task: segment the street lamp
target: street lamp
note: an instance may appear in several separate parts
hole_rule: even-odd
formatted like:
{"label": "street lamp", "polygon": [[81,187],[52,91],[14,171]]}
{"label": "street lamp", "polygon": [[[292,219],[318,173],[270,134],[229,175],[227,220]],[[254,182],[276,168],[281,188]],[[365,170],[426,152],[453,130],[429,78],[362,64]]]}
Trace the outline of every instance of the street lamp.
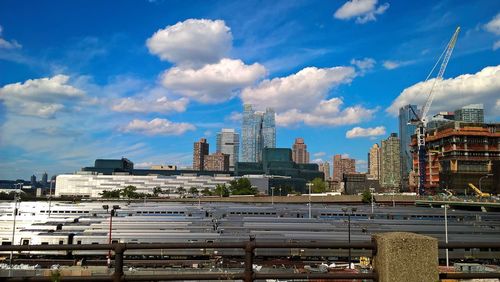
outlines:
{"label": "street lamp", "polygon": [[482,179],[486,178],[490,176],[493,176],[493,174],[487,174],[485,175],[481,177],[480,176],[479,183],[479,191],[480,189],[482,193],[482,188],[481,183]]}
{"label": "street lamp", "polygon": [[[351,246],[350,248],[351,240],[351,234],[350,221],[350,217],[352,213],[356,212],[357,208],[351,208],[350,210],[347,208],[342,208],[342,212],[343,210],[344,214],[347,214],[348,218],[348,234],[349,252],[349,269],[351,269]],[[350,211],[350,213],[347,212]]]}
{"label": "street lamp", "polygon": [[[14,196],[14,204],[13,221],[13,225],[12,236],[11,245],[14,245],[15,237],[16,219],[17,214],[18,212],[18,208],[17,206],[19,198],[19,195],[16,193]],[[12,269],[13,256],[13,252],[11,249],[10,256],[10,268]]]}
{"label": "street lamp", "polygon": [[282,187],[279,187],[279,196],[282,196],[281,190],[282,192]]}
{"label": "street lamp", "polygon": [[309,219],[311,219],[311,188],[313,184],[310,182],[306,184],[308,186],[309,190],[309,205],[308,203],[309,209]]}
{"label": "street lamp", "polygon": [[[443,205],[442,207],[444,208],[445,214],[445,239],[446,245],[448,242],[448,232],[447,215],[447,210],[449,206],[447,205]],[[446,248],[446,266],[449,267],[449,263],[448,248]]]}
{"label": "street lamp", "polygon": [[272,205],[274,205],[274,191],[275,187],[271,187],[272,195]]}
{"label": "street lamp", "polygon": [[[111,244],[112,242],[112,220],[113,216],[116,216],[116,210],[120,209],[120,206],[116,205],[113,205],[110,211],[110,218],[109,233],[109,237],[108,244]],[[111,268],[111,247],[108,251],[107,265],[109,269],[110,266]],[[102,207],[107,211],[111,208],[107,205],[103,205]]]}

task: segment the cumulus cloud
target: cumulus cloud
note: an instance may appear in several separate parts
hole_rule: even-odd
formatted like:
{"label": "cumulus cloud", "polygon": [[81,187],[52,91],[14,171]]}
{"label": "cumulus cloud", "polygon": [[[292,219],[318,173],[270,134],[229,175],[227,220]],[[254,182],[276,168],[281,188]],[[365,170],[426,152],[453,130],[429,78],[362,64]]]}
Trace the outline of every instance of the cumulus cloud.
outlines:
{"label": "cumulus cloud", "polygon": [[153,112],[166,114],[172,112],[185,112],[189,100],[185,98],[175,99],[168,98],[164,90],[160,88],[155,88],[147,92],[142,95],[138,95],[133,97],[121,98],[113,100],[112,110],[119,112],[126,112],[149,113]]}
{"label": "cumulus cloud", "polygon": [[189,19],[184,21],[157,31],[154,35],[147,40],[146,45],[151,53],[159,56],[162,60],[166,60],[179,65],[199,66],[217,62],[228,54],[232,46],[232,35],[229,27],[226,26],[224,21],[220,20],[194,19]]}
{"label": "cumulus cloud", "polygon": [[283,126],[290,126],[295,124],[302,123],[309,125],[329,125],[350,124],[358,122],[364,119],[370,118],[374,111],[359,106],[355,106],[342,109],[343,102],[341,98],[336,97],[332,98],[327,97],[330,91],[335,87],[341,84],[350,83],[356,74],[353,67],[343,67],[323,68],[309,67],[286,77],[275,78],[271,80],[264,80],[258,86],[245,88],[242,92],[241,97],[244,103],[253,105],[258,109],[263,109],[269,107],[273,108],[277,111],[276,120],[277,124]]}
{"label": "cumulus cloud", "polygon": [[377,0],[350,0],[343,4],[334,14],[334,17],[338,19],[344,20],[348,20],[352,18],[356,18],[356,23],[363,24],[372,21],[376,21],[376,15],[380,15],[384,13],[389,7],[389,3],[385,3],[381,5],[377,6]]}
{"label": "cumulus cloud", "polygon": [[[443,80],[437,83],[434,89],[434,100],[429,114],[441,111],[452,111],[465,105],[472,104],[483,103],[485,107],[485,115],[498,116],[497,112],[494,111],[495,100],[497,99],[500,92],[500,65],[487,67],[474,74],[465,74],[452,78]],[[386,111],[392,115],[396,116],[400,107],[409,104],[423,105],[434,81],[434,78],[425,82],[419,82],[403,90]]]}
{"label": "cumulus cloud", "polygon": [[384,135],[386,134],[386,130],[384,126],[377,126],[379,127],[369,128],[355,127],[350,130],[346,132],[346,138],[352,139],[351,138],[367,137]]}
{"label": "cumulus cloud", "polygon": [[167,70],[162,76],[162,83],[164,87],[191,99],[206,103],[215,103],[225,101],[237,94],[237,90],[243,87],[251,85],[257,80],[266,75],[266,69],[261,65],[257,63],[250,65],[245,65],[241,60],[223,59],[214,64],[208,64],[199,69],[179,67],[174,67]]}
{"label": "cumulus cloud", "polygon": [[172,122],[166,119],[156,118],[150,121],[135,119],[123,128],[123,132],[131,132],[140,134],[151,135],[180,135],[190,130],[195,130],[195,126],[191,124],[187,123],[178,123]]}
{"label": "cumulus cloud", "polygon": [[318,153],[314,153],[313,156],[318,158],[321,157],[325,156],[327,154],[324,152],[316,152]]}
{"label": "cumulus cloud", "polygon": [[[258,86],[246,88],[242,91],[242,98],[245,103],[254,105],[258,108],[272,107],[277,111],[285,111],[289,109],[297,109],[304,110],[313,108],[319,104],[319,102],[325,98],[329,90],[338,85],[344,83],[349,83],[355,77],[355,71],[353,67],[341,67],[325,68],[307,67],[292,75],[285,77],[275,78],[271,80],[264,80]],[[332,107],[336,103],[330,103],[328,106]]]}
{"label": "cumulus cloud", "polygon": [[228,118],[230,121],[237,122],[241,122],[243,117],[243,114],[240,112],[233,111],[233,113],[232,111]]}
{"label": "cumulus cloud", "polygon": [[484,26],[486,30],[497,35],[500,35],[500,13],[498,13],[493,19]]}
{"label": "cumulus cloud", "polygon": [[13,40],[9,41],[3,38],[2,39],[3,28],[0,24],[0,49],[18,49],[22,48],[22,45],[20,44],[15,40]]}
{"label": "cumulus cloud", "polygon": [[359,60],[353,59],[349,62],[353,65],[357,66],[362,72],[372,69],[375,65],[376,61],[374,59],[370,58],[366,58]]}
{"label": "cumulus cloud", "polygon": [[48,118],[54,116],[56,112],[60,111],[73,101],[84,97],[86,92],[69,84],[70,77],[65,75],[57,75],[50,78],[31,79],[24,82],[15,83],[6,85],[0,88],[0,99],[10,111],[21,114]]}

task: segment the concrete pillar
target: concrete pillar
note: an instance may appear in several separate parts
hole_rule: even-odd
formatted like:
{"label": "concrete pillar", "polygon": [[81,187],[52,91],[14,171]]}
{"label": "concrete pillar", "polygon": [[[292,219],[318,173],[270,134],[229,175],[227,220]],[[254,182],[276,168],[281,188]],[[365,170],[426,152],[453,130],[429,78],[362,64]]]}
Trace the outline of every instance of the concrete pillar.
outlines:
{"label": "concrete pillar", "polygon": [[404,232],[392,232],[388,233],[375,234],[373,238],[377,246],[377,252],[373,262],[373,266],[379,277],[379,282],[406,282],[439,281],[438,264],[438,241],[434,238],[417,234]]}

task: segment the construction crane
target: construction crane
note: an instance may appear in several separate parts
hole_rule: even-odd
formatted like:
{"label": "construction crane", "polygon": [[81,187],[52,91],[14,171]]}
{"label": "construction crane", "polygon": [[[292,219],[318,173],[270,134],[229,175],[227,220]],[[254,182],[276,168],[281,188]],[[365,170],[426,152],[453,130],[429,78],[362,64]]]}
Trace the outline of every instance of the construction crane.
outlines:
{"label": "construction crane", "polygon": [[477,196],[481,198],[485,197],[489,197],[492,196],[488,193],[485,193],[481,191],[481,190],[471,183],[467,184],[470,186],[477,195]]}
{"label": "construction crane", "polygon": [[460,31],[460,27],[458,27],[441,55],[427,77],[425,83],[429,79],[439,62],[442,61],[439,71],[433,82],[425,103],[423,106],[420,114],[418,114],[416,110],[411,107],[410,108],[417,119],[411,121],[412,124],[416,125],[417,129],[416,130],[418,150],[418,168],[419,172],[418,195],[425,195],[426,169],[426,154],[425,141],[427,118],[426,118],[432,104],[434,97],[433,91],[437,83],[441,81],[451,56]]}

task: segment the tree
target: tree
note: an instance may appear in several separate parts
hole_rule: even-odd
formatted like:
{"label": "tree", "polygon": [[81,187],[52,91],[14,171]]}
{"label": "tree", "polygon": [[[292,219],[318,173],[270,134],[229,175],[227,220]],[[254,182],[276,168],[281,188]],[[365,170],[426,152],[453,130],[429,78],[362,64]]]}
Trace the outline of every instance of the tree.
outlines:
{"label": "tree", "polygon": [[163,189],[162,191],[161,187],[157,187],[159,186],[153,188],[153,195],[154,197],[158,197],[161,194],[163,194]]}
{"label": "tree", "polygon": [[103,198],[119,198],[120,196],[121,190],[110,190],[112,191],[103,190],[103,191],[98,194]]}
{"label": "tree", "polygon": [[365,203],[371,203],[372,199],[372,194],[369,190],[365,190],[362,194],[362,202]]}
{"label": "tree", "polygon": [[316,178],[314,179],[313,179],[311,183],[312,183],[312,192],[315,193],[324,193],[326,190],[326,185],[322,178]]}
{"label": "tree", "polygon": [[187,190],[182,187],[178,187],[177,189],[177,193],[181,195],[184,195],[186,191]]}
{"label": "tree", "polygon": [[188,190],[190,191],[188,192],[194,196],[198,194],[199,194],[199,190],[195,187],[192,187]]}
{"label": "tree", "polygon": [[201,192],[203,196],[211,196],[212,194],[212,193],[209,189],[208,187],[205,187]]}
{"label": "tree", "polygon": [[226,184],[217,184],[214,193],[214,195],[216,195],[224,197],[228,197],[230,194],[230,192]]}
{"label": "tree", "polygon": [[121,197],[122,196],[126,198],[138,198],[139,196],[140,195],[136,192],[137,188],[135,186],[131,185],[130,185],[120,190]]}
{"label": "tree", "polygon": [[230,188],[231,194],[236,195],[255,195],[259,192],[258,191],[254,186],[253,188],[248,178],[241,178],[237,180],[232,180],[230,183]]}

